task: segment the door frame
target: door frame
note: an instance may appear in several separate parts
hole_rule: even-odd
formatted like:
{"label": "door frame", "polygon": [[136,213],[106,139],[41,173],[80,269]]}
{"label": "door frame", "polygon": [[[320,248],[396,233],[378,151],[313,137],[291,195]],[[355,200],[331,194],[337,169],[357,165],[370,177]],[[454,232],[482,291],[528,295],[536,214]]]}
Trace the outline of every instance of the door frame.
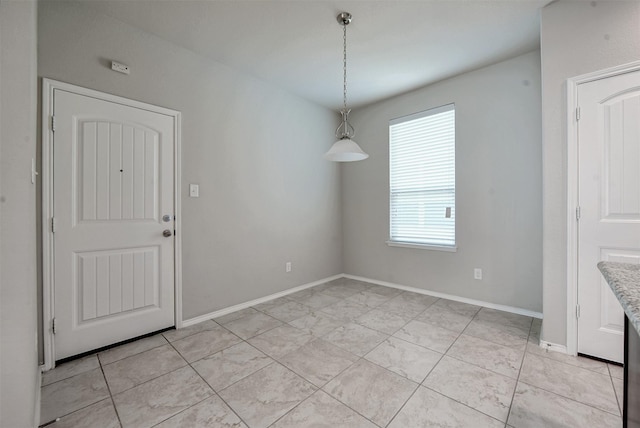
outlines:
{"label": "door frame", "polygon": [[174,252],[174,315],[176,328],[182,328],[182,266],[181,199],[181,112],[66,83],[50,79],[42,78],[42,115],[41,119],[42,133],[42,266],[43,294],[42,299],[43,305],[42,312],[44,351],[44,370],[49,370],[55,368],[55,344],[52,323],[55,316],[54,296],[54,239],[51,227],[51,220],[53,212],[53,135],[52,118],[54,110],[54,90],[61,90],[127,106],[166,115],[172,117],[174,122],[174,200],[175,219]]}
{"label": "door frame", "polygon": [[577,117],[579,85],[620,75],[640,70],[640,61],[633,62],[569,78],[566,82],[567,164],[567,251],[566,255],[567,269],[567,328],[566,332],[567,342],[566,350],[569,355],[577,355],[578,345],[578,324],[577,315],[578,293],[578,246],[579,232],[577,216],[577,209],[579,205],[579,191],[578,122]]}

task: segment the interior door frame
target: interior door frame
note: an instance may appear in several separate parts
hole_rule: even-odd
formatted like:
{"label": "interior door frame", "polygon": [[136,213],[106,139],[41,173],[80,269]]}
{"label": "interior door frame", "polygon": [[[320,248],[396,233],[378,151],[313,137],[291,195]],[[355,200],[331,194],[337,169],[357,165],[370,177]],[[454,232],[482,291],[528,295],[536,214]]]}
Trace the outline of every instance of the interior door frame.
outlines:
{"label": "interior door frame", "polygon": [[579,168],[578,135],[578,122],[577,117],[579,85],[620,75],[640,70],[640,60],[625,64],[581,75],[567,79],[566,84],[566,91],[567,155],[567,253],[567,329],[566,333],[567,341],[566,352],[570,355],[577,355],[578,345],[578,321],[577,316],[578,294],[578,254],[579,224],[577,218],[577,209],[579,205]]}
{"label": "interior door frame", "polygon": [[174,245],[174,315],[176,328],[182,328],[182,272],[181,207],[181,112],[141,102],[62,82],[43,77],[42,82],[42,246],[43,312],[44,370],[49,370],[55,367],[55,344],[52,323],[55,316],[54,273],[54,238],[51,225],[51,220],[53,212],[53,137],[54,133],[52,123],[54,108],[54,90],[61,90],[102,100],[166,115],[172,117],[174,121],[174,194],[175,226]]}

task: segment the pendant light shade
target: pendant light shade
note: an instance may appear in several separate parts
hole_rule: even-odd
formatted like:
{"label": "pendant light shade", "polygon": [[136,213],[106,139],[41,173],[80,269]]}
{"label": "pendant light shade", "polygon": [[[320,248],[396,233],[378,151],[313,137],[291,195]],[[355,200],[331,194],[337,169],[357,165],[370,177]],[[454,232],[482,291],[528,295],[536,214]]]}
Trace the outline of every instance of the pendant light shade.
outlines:
{"label": "pendant light shade", "polygon": [[343,26],[343,109],[341,109],[342,122],[336,130],[335,134],[338,139],[324,156],[328,160],[338,162],[349,162],[363,160],[369,157],[352,138],[355,136],[355,130],[352,125],[348,122],[348,116],[351,110],[347,108],[347,50],[346,27],[352,20],[352,15],[347,12],[343,12],[337,16],[338,23]]}
{"label": "pendant light shade", "polygon": [[328,160],[338,162],[349,162],[363,160],[370,156],[362,150],[357,143],[349,138],[344,138],[336,141],[328,152],[323,156]]}

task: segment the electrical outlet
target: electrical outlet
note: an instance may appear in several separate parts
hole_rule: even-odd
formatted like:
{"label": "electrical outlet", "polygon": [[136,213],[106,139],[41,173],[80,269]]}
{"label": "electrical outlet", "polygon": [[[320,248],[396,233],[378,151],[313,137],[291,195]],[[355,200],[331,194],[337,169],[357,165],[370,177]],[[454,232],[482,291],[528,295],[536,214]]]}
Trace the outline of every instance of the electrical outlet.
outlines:
{"label": "electrical outlet", "polygon": [[475,268],[474,271],[474,279],[477,280],[482,280],[482,269],[480,268]]}
{"label": "electrical outlet", "polygon": [[290,262],[286,262],[285,269],[286,273],[290,273],[292,270],[292,263]]}

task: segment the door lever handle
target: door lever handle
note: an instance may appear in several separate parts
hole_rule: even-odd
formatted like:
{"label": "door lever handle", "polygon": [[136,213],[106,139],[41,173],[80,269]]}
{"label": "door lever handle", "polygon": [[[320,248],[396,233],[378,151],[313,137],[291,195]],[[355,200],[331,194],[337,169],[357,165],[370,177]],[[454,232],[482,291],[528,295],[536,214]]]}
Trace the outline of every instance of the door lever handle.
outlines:
{"label": "door lever handle", "polygon": [[167,229],[166,228],[163,232],[163,236],[166,237],[171,237],[173,234],[171,230]]}

